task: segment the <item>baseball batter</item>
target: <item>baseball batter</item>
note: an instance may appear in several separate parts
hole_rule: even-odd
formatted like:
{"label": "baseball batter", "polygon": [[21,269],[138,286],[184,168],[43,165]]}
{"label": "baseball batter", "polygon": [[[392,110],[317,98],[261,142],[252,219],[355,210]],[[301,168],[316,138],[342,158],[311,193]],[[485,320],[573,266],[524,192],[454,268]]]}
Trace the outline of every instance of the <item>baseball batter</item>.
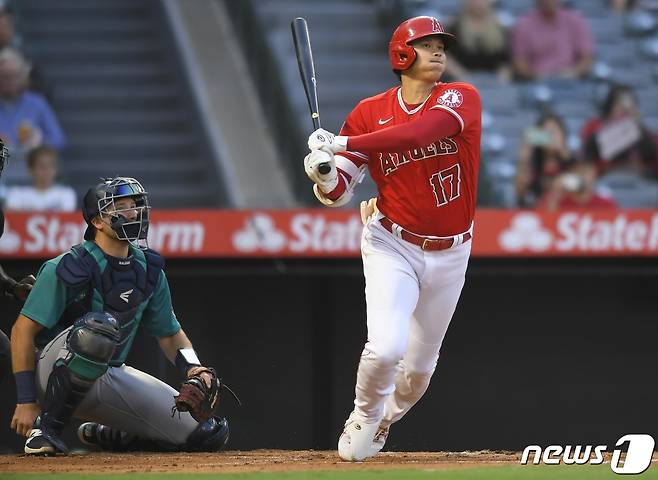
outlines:
{"label": "baseball batter", "polygon": [[[481,130],[481,106],[478,92],[470,83],[439,83],[446,66],[446,50],[455,40],[434,17],[416,17],[402,23],[394,32],[389,45],[391,67],[400,78],[401,85],[361,101],[348,116],[338,136],[319,128],[309,138],[310,153],[305,159],[306,174],[315,182],[314,191],[318,199],[327,206],[341,206],[349,201],[366,168],[378,187],[377,209],[364,225],[361,247],[366,287],[368,337],[358,366],[354,406],[338,442],[338,456],[347,461],[360,461],[379,452],[384,445],[391,425],[402,418],[425,393],[437,364],[440,348],[463,287],[470,252],[476,196]],[[323,176],[316,168],[322,163],[328,163],[332,170]]]}
{"label": "baseball batter", "polygon": [[[78,436],[85,443],[115,450],[218,450],[226,444],[229,432],[226,420],[212,415],[221,385],[213,369],[203,367],[173,311],[163,258],[145,245],[149,222],[148,194],[136,179],[116,176],[90,188],[83,200],[83,215],[88,225],[84,242],[42,265],[32,290],[11,332],[12,363],[17,389],[17,403],[11,425],[18,434],[29,436],[25,444],[25,454],[66,454],[69,448],[61,439],[61,432],[73,416],[87,421],[78,429]],[[178,392],[165,383],[124,363],[140,324],[148,334],[156,337],[163,351],[187,379]]]}
{"label": "baseball batter", "polygon": [[[8,275],[0,265],[0,294],[13,297],[20,302],[24,302],[28,295],[36,278],[32,275],[29,275],[18,282]],[[7,372],[10,372],[10,343],[9,339],[4,332],[0,329],[0,384],[1,384]],[[1,138],[0,141],[0,178],[7,164],[9,156],[8,150]],[[3,210],[0,207],[0,238],[3,236],[5,223]]]}

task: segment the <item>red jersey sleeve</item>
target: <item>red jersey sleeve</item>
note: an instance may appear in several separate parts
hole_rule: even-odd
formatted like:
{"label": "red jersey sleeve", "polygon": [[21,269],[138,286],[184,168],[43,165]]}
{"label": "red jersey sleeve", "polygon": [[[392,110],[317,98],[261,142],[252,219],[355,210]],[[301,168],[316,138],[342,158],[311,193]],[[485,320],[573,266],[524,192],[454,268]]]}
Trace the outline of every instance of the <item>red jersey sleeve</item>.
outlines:
{"label": "red jersey sleeve", "polygon": [[[369,132],[367,125],[363,118],[363,114],[362,109],[365,108],[363,103],[359,103],[350,113],[346,119],[339,133],[342,136],[355,136],[364,134]],[[357,168],[368,162],[368,156],[365,152],[355,151],[348,151],[342,152],[339,154],[350,160],[355,164]]]}
{"label": "red jersey sleeve", "polygon": [[[351,181],[358,171],[359,167],[367,163],[368,157],[365,153],[357,151],[345,151],[335,156],[338,175],[338,185],[330,192],[325,194],[327,198],[335,201],[343,195]],[[343,135],[347,136],[367,133],[367,128],[363,119],[361,109],[364,106],[360,103],[349,114],[340,130],[339,135]]]}
{"label": "red jersey sleeve", "polygon": [[481,109],[481,102],[479,93],[475,87],[466,83],[450,83],[446,88],[437,94],[437,98],[432,102],[436,103],[429,110],[438,109],[446,111],[455,117],[460,124],[461,129],[458,134],[470,129],[475,125],[480,125]]}
{"label": "red jersey sleeve", "polygon": [[358,136],[349,137],[347,147],[365,152],[370,151],[403,151],[413,148],[421,148],[439,139],[453,136],[461,131],[461,125],[453,115],[443,110],[436,109],[407,123],[397,125],[375,132]]}

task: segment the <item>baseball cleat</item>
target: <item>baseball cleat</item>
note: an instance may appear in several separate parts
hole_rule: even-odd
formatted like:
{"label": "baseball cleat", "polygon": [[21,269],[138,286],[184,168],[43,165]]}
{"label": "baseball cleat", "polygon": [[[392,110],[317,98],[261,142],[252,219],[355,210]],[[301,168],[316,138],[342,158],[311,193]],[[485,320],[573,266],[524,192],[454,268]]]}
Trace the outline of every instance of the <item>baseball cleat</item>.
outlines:
{"label": "baseball cleat", "polygon": [[24,447],[25,454],[30,455],[43,455],[68,454],[69,450],[65,443],[55,435],[46,431],[39,429],[32,429]]}
{"label": "baseball cleat", "polygon": [[385,428],[379,427],[374,437],[372,444],[373,455],[379,453],[383,448],[387,439],[389,432],[390,426]]}
{"label": "baseball cleat", "polygon": [[341,459],[347,461],[362,461],[366,458],[375,455],[378,451],[373,448],[374,437],[379,427],[379,422],[371,423],[366,423],[357,417],[353,412],[347,420],[343,431],[338,442],[338,454]]}
{"label": "baseball cleat", "polygon": [[91,446],[99,447],[104,450],[119,451],[125,450],[132,442],[134,436],[124,431],[112,428],[108,426],[93,422],[85,422],[78,427],[77,434],[80,441],[85,444]]}

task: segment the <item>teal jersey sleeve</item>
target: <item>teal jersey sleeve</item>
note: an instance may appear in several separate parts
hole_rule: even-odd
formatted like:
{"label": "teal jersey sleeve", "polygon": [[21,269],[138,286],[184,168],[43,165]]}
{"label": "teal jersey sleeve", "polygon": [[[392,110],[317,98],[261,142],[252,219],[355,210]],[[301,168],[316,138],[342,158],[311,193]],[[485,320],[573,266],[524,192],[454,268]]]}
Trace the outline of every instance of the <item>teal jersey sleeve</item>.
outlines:
{"label": "teal jersey sleeve", "polygon": [[75,291],[69,287],[57,276],[56,271],[61,256],[48,261],[43,264],[37,275],[36,281],[20,313],[47,328],[53,328],[58,322],[67,306],[75,297],[78,292]]}
{"label": "teal jersey sleeve", "polygon": [[160,337],[169,336],[178,332],[181,327],[174,313],[172,304],[170,291],[167,279],[164,271],[162,271],[156,288],[143,314],[141,323],[146,333],[153,336]]}

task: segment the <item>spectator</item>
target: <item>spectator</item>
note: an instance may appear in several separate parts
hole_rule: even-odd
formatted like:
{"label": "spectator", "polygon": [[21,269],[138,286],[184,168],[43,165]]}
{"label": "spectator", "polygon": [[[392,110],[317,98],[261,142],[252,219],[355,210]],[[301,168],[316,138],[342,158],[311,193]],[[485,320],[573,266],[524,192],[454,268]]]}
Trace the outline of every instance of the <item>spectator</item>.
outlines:
{"label": "spectator", "polygon": [[5,208],[9,210],[32,211],[74,211],[76,207],[76,196],[72,187],[60,185],[55,183],[58,171],[57,151],[47,146],[40,146],[29,152],[27,159],[28,168],[33,182],[33,186],[17,186],[8,188]]}
{"label": "spectator", "polygon": [[[9,47],[22,51],[22,42],[16,33],[14,25],[12,10],[7,5],[0,2],[0,50]],[[46,98],[51,99],[50,91],[47,86],[38,69],[33,61],[29,61],[30,66],[29,75],[29,89],[43,94]]]}
{"label": "spectator", "polygon": [[447,30],[455,34],[458,41],[449,51],[450,59],[447,64],[446,71],[453,78],[458,81],[466,80],[471,71],[482,71],[498,73],[502,79],[510,79],[509,63],[509,51],[508,32],[498,20],[493,9],[491,0],[464,0],[464,8]]}
{"label": "spectator", "polygon": [[597,176],[596,168],[591,164],[581,162],[574,165],[566,172],[555,178],[549,189],[539,201],[537,205],[538,209],[552,211],[570,209],[609,209],[619,207],[614,199],[595,190],[595,184]]}
{"label": "spectator", "polygon": [[15,49],[7,47],[0,52],[0,134],[12,153],[23,153],[42,144],[48,145],[57,149],[63,148],[66,142],[64,134],[54,113],[45,99],[42,95],[27,90],[29,68],[22,54]]}
{"label": "spectator", "polygon": [[641,8],[647,10],[654,10],[658,9],[658,0],[609,0],[610,8],[614,11],[618,13],[627,13],[633,10]]}
{"label": "spectator", "polygon": [[602,106],[599,118],[595,118],[586,123],[581,132],[581,137],[583,141],[585,160],[596,165],[600,174],[622,170],[632,172],[644,177],[654,177],[658,175],[657,150],[656,141],[653,136],[643,124],[634,91],[631,87],[623,85],[616,85],[611,88]]}
{"label": "spectator", "polygon": [[591,67],[594,51],[594,42],[588,25],[583,17],[576,12],[563,8],[560,0],[536,0],[537,9],[519,19],[513,31],[512,53],[515,71],[520,78],[530,80],[545,77],[555,76],[571,78],[578,78],[587,75]]}
{"label": "spectator", "polygon": [[516,182],[516,193],[518,205],[523,208],[534,207],[538,199],[551,188],[552,181],[574,163],[574,158],[567,145],[567,133],[566,128],[561,118],[547,111],[534,126],[525,131],[520,149]]}
{"label": "spectator", "polygon": [[8,47],[20,48],[20,43],[15,34],[15,30],[12,15],[11,17],[11,12],[6,5],[0,4],[0,49]]}

